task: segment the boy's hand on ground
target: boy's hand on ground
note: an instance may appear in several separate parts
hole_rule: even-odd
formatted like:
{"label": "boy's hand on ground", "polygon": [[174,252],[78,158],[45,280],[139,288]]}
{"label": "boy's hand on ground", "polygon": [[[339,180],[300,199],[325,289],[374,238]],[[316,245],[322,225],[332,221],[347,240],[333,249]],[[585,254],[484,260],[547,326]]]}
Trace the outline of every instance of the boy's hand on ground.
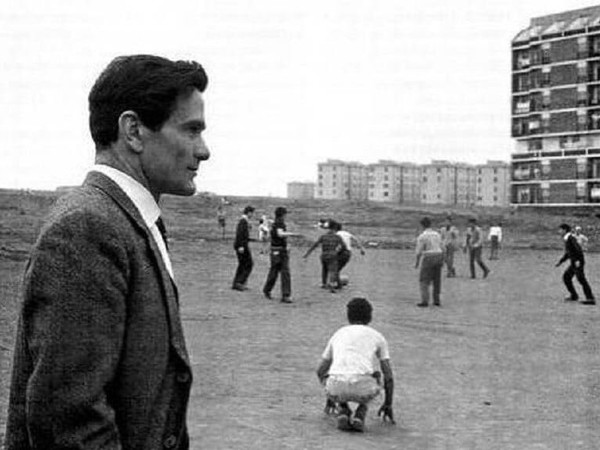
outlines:
{"label": "boy's hand on ground", "polygon": [[395,421],[393,415],[393,409],[391,405],[382,405],[379,410],[378,413],[378,417],[382,416],[383,421],[389,420],[391,424],[395,424]]}

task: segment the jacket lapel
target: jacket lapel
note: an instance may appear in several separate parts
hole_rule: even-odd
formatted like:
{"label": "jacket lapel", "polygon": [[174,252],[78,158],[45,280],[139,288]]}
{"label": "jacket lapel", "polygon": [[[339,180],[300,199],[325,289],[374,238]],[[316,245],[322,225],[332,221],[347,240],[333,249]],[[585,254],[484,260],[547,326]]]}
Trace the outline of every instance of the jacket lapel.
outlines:
{"label": "jacket lapel", "polygon": [[171,331],[170,336],[171,344],[184,362],[190,367],[189,357],[187,353],[179,311],[177,288],[166,267],[158,247],[150,231],[138,210],[130,199],[115,182],[105,175],[101,173],[91,171],[87,176],[84,184],[90,185],[100,189],[113,199],[132,220],[138,230],[144,237],[151,250],[156,264],[159,270],[161,282],[163,289],[163,297],[168,314],[170,327]]}

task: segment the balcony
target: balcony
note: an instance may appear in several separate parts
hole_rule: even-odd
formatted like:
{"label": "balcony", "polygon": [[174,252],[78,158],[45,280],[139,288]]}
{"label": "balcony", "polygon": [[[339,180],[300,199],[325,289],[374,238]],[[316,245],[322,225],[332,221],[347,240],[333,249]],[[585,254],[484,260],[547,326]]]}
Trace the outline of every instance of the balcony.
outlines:
{"label": "balcony", "polygon": [[515,106],[515,114],[526,114],[530,112],[531,110],[529,101],[524,101],[526,102],[517,102]]}

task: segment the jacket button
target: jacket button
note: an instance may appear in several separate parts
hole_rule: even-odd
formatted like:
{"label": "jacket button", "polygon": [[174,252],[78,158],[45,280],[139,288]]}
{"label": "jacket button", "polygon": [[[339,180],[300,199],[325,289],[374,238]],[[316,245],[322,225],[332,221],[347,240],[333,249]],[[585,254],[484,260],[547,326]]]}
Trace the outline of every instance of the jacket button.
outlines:
{"label": "jacket button", "polygon": [[185,372],[180,372],[182,373],[178,373],[176,377],[177,382],[182,383],[186,383],[190,381],[190,377],[189,373]]}
{"label": "jacket button", "polygon": [[169,435],[164,441],[164,448],[169,449],[175,448],[175,447],[177,443],[177,438],[173,435]]}

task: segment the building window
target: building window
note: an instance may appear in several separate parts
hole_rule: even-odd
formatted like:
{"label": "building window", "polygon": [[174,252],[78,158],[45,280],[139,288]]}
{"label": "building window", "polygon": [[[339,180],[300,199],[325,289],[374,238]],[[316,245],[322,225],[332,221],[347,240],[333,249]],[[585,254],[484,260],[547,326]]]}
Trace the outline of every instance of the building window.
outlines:
{"label": "building window", "polygon": [[494,202],[497,202],[498,198],[497,200],[497,196],[494,196],[493,199]]}
{"label": "building window", "polygon": [[493,171],[494,174],[497,174],[497,168],[494,168]]}
{"label": "building window", "polygon": [[497,177],[494,177],[493,180],[494,183],[497,183],[498,180]]}
{"label": "building window", "polygon": [[388,197],[389,193],[387,192],[383,192],[383,196],[386,197]]}
{"label": "building window", "polygon": [[427,177],[425,176],[423,176],[423,182],[427,183],[425,182],[427,182]]}

